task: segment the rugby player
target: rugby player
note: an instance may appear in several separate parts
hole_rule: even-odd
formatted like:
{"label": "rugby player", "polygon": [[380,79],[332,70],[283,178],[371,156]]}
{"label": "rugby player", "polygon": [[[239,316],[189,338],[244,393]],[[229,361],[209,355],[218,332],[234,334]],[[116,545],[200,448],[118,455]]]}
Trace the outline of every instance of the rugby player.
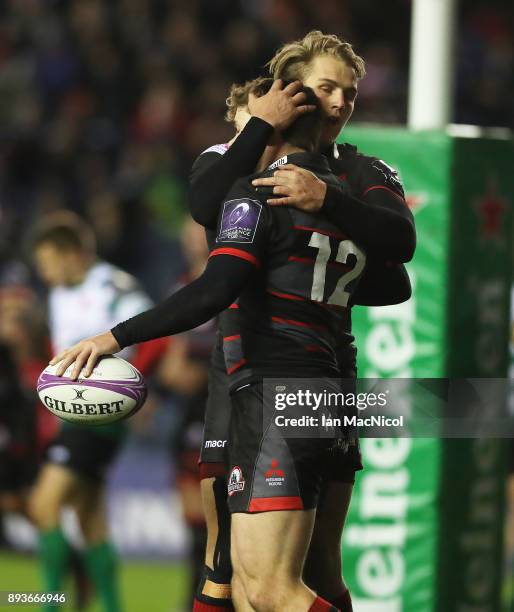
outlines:
{"label": "rugby player", "polygon": [[[312,31],[303,40],[282,47],[270,65],[274,75],[305,79],[306,83],[313,85],[329,118],[322,137],[325,152],[337,174],[345,178],[345,197],[329,189],[311,173],[292,166],[282,166],[272,179],[263,179],[261,185],[266,185],[287,197],[271,203],[286,203],[307,211],[322,208],[342,230],[366,247],[369,263],[354,298],[355,304],[382,305],[400,302],[410,297],[410,284],[403,266],[391,266],[391,262],[409,261],[415,246],[415,234],[412,216],[405,204],[401,185],[395,172],[378,159],[361,155],[350,145],[335,147],[334,140],[352,113],[358,78],[364,75],[363,61],[353,53],[351,46],[335,37]],[[228,120],[234,121],[240,134],[231,145],[215,145],[202,154],[194,164],[191,180],[191,208],[193,216],[209,229],[215,224],[220,202],[226,190],[239,175],[251,171],[275,128],[280,128],[307,109],[295,83],[284,88],[277,81],[269,93],[259,97],[254,95],[259,87],[255,83],[233,89],[229,104]],[[218,342],[211,370],[205,432],[201,458],[202,484],[209,534],[206,558],[205,577],[198,590],[199,609],[222,610],[228,608],[230,569],[226,531],[227,518],[223,503],[223,492],[226,488],[223,464],[228,428],[228,396],[223,353]],[[307,582],[317,591],[346,610],[351,610],[350,598],[341,577],[340,538],[351,494],[355,469],[361,468],[358,448],[353,448],[348,457],[339,459],[328,478],[333,481],[325,486],[304,575]]]}
{"label": "rugby player", "polygon": [[[253,167],[267,140],[273,131],[274,121],[277,126],[279,121],[285,121],[279,114],[291,115],[295,108],[284,109],[284,99],[287,93],[279,87],[259,101],[260,108],[254,103],[252,109],[255,115],[236,141],[229,155],[220,158],[220,153],[224,153],[227,149],[227,145],[221,145],[212,148],[200,157],[204,166],[201,170],[205,169],[205,162],[213,159],[211,172],[200,173],[196,188],[191,192],[199,196],[195,199],[204,207],[197,214],[197,219],[200,212],[212,216],[212,211],[217,211],[216,200],[220,192],[218,188],[221,184],[221,195],[227,189],[233,179]],[[360,201],[355,198],[347,202],[348,207],[358,212],[360,203],[362,212],[369,218],[363,221],[370,221],[370,215],[377,214],[378,221],[374,224],[364,223],[365,231],[380,243],[381,249],[377,256],[382,255],[385,260],[396,257],[400,261],[409,259],[412,254],[414,230],[408,211],[406,215],[408,223],[402,223],[402,210],[398,216],[394,208],[394,199],[392,203],[393,215],[389,215],[387,209],[380,211],[381,206],[388,207],[391,203],[387,197],[380,198],[374,197],[371,202],[368,194]],[[328,563],[320,563],[323,559],[319,556],[313,555],[314,563],[311,564],[313,568],[319,568],[318,576],[328,578],[333,593],[338,593],[336,583],[342,584],[338,569],[340,554],[338,538],[334,536],[334,522],[338,524],[344,520],[344,504],[338,503],[327,504],[328,509],[333,508],[334,512],[338,513],[340,518],[334,517],[333,521],[320,521],[321,544],[318,548],[321,556],[325,555],[328,559]],[[410,291],[405,273],[401,268],[385,268],[381,269],[377,266],[379,272],[374,274],[374,280],[380,287],[385,296],[377,296],[377,286],[373,286],[373,282],[369,283],[374,292],[365,294],[361,291],[363,297],[355,299],[356,303],[374,304],[378,305],[400,301],[409,297]],[[296,67],[307,64],[318,55],[339,58],[345,64],[349,59],[352,64],[351,48],[334,37],[324,36],[319,33],[312,33],[296,46],[296,54],[299,50],[303,56],[299,62],[292,62]],[[401,190],[394,172],[381,172],[387,168],[380,163],[376,169],[381,176],[377,176],[377,172],[371,172],[371,178],[375,178],[375,184],[368,185],[374,188],[374,196],[385,196],[390,187],[387,182],[395,183],[393,191],[400,196]],[[311,205],[309,192],[298,188],[296,198],[298,207]],[[213,440],[206,440],[212,443],[211,451],[219,453],[225,442],[220,436],[214,436]],[[224,396],[222,392],[212,393],[221,387],[211,386],[211,397],[215,396],[219,408]],[[358,187],[362,186],[362,179],[354,175],[349,178],[350,186],[357,187],[356,191],[360,194]],[[216,549],[216,558],[220,559],[220,551],[223,547],[217,539],[212,538],[216,546],[211,546],[212,554]],[[394,272],[399,272],[401,281],[405,281],[404,286],[392,283],[389,278],[396,279]],[[372,164],[375,159],[358,156],[361,165]],[[329,97],[340,94],[336,86],[332,96],[327,95],[322,98],[325,105],[330,103]],[[326,132],[338,132],[337,120]],[[388,230],[373,236],[373,232],[378,226]],[[205,447],[202,467],[209,464]],[[325,536],[323,534],[323,526],[330,524]],[[223,487],[217,487],[216,483],[211,487],[222,491]],[[331,112],[337,111],[337,102]],[[350,163],[352,159],[346,159],[346,166]],[[267,113],[262,112],[267,104]],[[352,150],[346,146],[347,154]],[[291,56],[290,47],[286,52]],[[211,463],[215,468],[216,460]],[[334,554],[326,555],[329,550]],[[262,113],[262,120],[257,116]],[[355,217],[354,221],[358,221],[359,217]],[[311,73],[316,71],[311,67]],[[341,121],[338,127],[343,127]],[[208,189],[202,191],[202,186]],[[294,198],[290,203],[295,204]],[[286,104],[292,100],[285,100]],[[395,288],[399,286],[399,293]],[[314,540],[318,531],[316,529]],[[339,153],[334,149],[334,154]],[[295,177],[293,172],[290,177]],[[341,488],[344,491],[344,484]],[[368,273],[368,277],[373,276]],[[344,107],[344,98],[342,103]]]}
{"label": "rugby player", "polygon": [[[153,310],[117,326],[111,332],[84,341],[55,357],[53,363],[61,361],[59,374],[75,361],[72,378],[76,378],[84,364],[89,374],[99,354],[111,352],[131,343],[192,327],[227,305],[227,301],[242,292],[253,264],[257,264],[267,240],[271,259],[268,265],[272,277],[265,279],[277,290],[262,294],[276,314],[269,319],[266,308],[254,310],[256,295],[254,284],[244,292],[240,304],[248,302],[252,308],[246,308],[249,355],[232,368],[233,386],[271,372],[275,374],[338,374],[335,356],[334,335],[327,330],[348,323],[348,301],[364,264],[365,254],[320,215],[296,214],[301,216],[292,227],[295,215],[286,208],[275,213],[255,200],[236,198],[230,196],[254,194],[248,181],[238,182],[226,202],[216,244],[237,242],[239,247],[215,248],[205,272],[200,279]],[[298,468],[295,474],[297,485],[296,494],[272,498],[255,495],[250,481],[245,493],[230,503],[235,514],[233,525],[235,547],[234,558],[245,588],[237,596],[237,606],[243,610],[244,597],[259,609],[329,609],[330,605],[318,598],[302,584],[300,577],[318,497],[321,459],[319,444],[300,455],[312,459],[318,467],[307,471],[308,475]],[[330,237],[339,238],[340,248],[337,252],[351,269],[354,273],[344,275],[337,265],[326,269],[327,286],[332,284],[335,309],[323,308],[315,302],[332,301],[318,288],[325,283],[318,278],[319,271],[310,257],[285,256],[289,253],[307,251],[312,247],[325,251],[330,241]],[[306,148],[313,150],[315,139],[306,140],[297,125],[312,125],[315,120],[320,135],[321,118],[304,116],[288,132],[286,138],[291,144],[276,145],[271,158]],[[330,175],[324,158],[318,155],[294,156],[290,159],[316,171],[336,188],[338,179]],[[240,201],[243,207],[255,207],[247,222],[256,226],[235,238],[229,227],[239,224],[232,207]],[[247,407],[261,401],[258,387],[246,391],[247,384],[234,388],[236,400]],[[318,320],[303,334],[294,329],[295,321],[288,314],[290,308]],[[273,516],[274,523],[257,513],[281,509],[280,518]],[[250,445],[259,450],[259,433],[252,431]],[[272,572],[276,591],[270,593],[266,584]],[[263,347],[272,337],[277,344],[271,352]],[[236,455],[244,446],[235,442],[231,453]],[[242,456],[236,461],[248,468],[247,458]],[[320,244],[312,242],[313,235],[324,237]],[[234,440],[238,440],[241,424],[237,424]],[[195,304],[195,312],[187,311],[186,304]],[[313,266],[316,295],[311,287]],[[248,549],[244,543],[251,539],[255,546]],[[279,524],[287,529],[277,531],[272,526]],[[352,337],[346,332],[346,343],[349,347]],[[231,337],[237,351],[238,337]],[[248,415],[257,415],[253,405]],[[347,354],[353,360],[353,351]],[[275,233],[268,231],[275,226]]]}
{"label": "rugby player", "polygon": [[[39,530],[39,550],[46,590],[51,591],[61,590],[71,550],[60,524],[62,508],[69,505],[75,510],[85,545],[83,557],[89,575],[106,612],[116,612],[122,609],[117,584],[117,559],[107,533],[105,506],[105,477],[125,438],[126,428],[124,424],[106,425],[92,429],[65,423],[48,448],[29,503],[31,517]],[[137,285],[135,279],[114,266],[96,259],[94,235],[88,225],[72,213],[61,212],[52,217],[36,231],[33,243],[35,262],[40,276],[49,287],[48,309],[51,340],[54,351],[59,351],[86,335],[96,333],[120,320],[143,311],[152,304]]]}
{"label": "rugby player", "polygon": [[[337,230],[323,215],[297,212],[284,208],[274,211],[258,202],[248,179],[236,184],[225,202],[214,249],[205,272],[199,279],[155,308],[117,326],[110,332],[85,340],[56,356],[51,363],[60,362],[59,375],[74,361],[72,378],[76,378],[84,365],[88,376],[99,355],[114,352],[127,345],[194,327],[226,307],[241,293],[241,337],[224,338],[238,352],[244,345],[249,354],[231,367],[234,402],[241,406],[241,412],[235,411],[235,432],[230,461],[245,466],[249,486],[232,489],[237,495],[230,499],[234,540],[233,560],[243,587],[235,596],[238,609],[336,610],[301,583],[302,566],[309,541],[328,447],[316,444],[285,445],[286,455],[300,453],[298,463],[290,457],[291,479],[297,487],[281,496],[264,496],[252,487],[252,464],[259,461],[260,435],[259,431],[260,411],[255,409],[262,400],[258,385],[240,384],[269,374],[338,376],[333,330],[342,326],[348,331],[348,301],[364,266],[365,254]],[[277,138],[268,149],[269,162],[291,153],[290,160],[315,172],[337,189],[337,179],[329,171],[326,160],[320,155],[295,153],[304,149],[315,150],[322,126],[322,115],[318,112],[310,117],[306,115],[285,132],[286,144]],[[313,258],[298,256],[312,248],[325,253],[332,238],[342,245],[336,251],[346,262],[346,266],[328,266],[321,279]],[[247,281],[267,248],[269,273],[250,285]],[[235,238],[230,228],[239,223],[238,208],[239,202],[251,226]],[[304,317],[315,321],[295,329],[295,320],[303,311]],[[246,440],[256,451],[249,460],[245,455]],[[285,457],[283,449],[271,449],[272,456]],[[245,425],[251,425],[244,442],[240,442]],[[335,300],[335,308],[324,308],[323,304],[331,301]],[[350,348],[352,337],[346,332],[346,345]],[[238,484],[237,468],[233,466],[232,475]],[[326,277],[327,293],[319,289]],[[248,414],[248,421],[236,418],[244,412]],[[271,575],[275,586],[271,592],[268,587]],[[349,350],[346,357],[353,361],[353,351]],[[306,469],[305,461],[312,463],[311,469]],[[318,101],[311,91],[313,105]],[[312,242],[314,234],[322,240]],[[343,274],[349,268],[353,271],[351,275]],[[273,314],[269,318],[267,306]]]}

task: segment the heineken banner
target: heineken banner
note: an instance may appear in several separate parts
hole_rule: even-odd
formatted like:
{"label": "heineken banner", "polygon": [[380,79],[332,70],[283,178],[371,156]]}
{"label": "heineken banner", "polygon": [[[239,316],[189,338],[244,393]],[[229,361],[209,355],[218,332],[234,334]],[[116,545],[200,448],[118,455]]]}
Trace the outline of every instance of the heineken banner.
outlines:
{"label": "heineken banner", "polygon": [[[344,140],[357,145],[362,152],[380,157],[398,170],[406,191],[406,199],[416,218],[418,245],[414,260],[407,265],[413,288],[413,297],[405,304],[381,308],[354,308],[353,323],[359,349],[359,378],[405,378],[404,394],[395,381],[395,400],[416,406],[410,388],[412,379],[435,378],[503,378],[507,370],[510,269],[511,210],[514,197],[514,149],[511,141],[488,138],[468,138],[441,132],[410,133],[404,129],[360,128],[344,130]],[[358,477],[345,530],[343,549],[344,576],[351,588],[355,612],[497,612],[500,608],[503,506],[506,441],[493,438],[456,440],[441,435],[434,437],[363,438],[362,445],[365,469]]]}

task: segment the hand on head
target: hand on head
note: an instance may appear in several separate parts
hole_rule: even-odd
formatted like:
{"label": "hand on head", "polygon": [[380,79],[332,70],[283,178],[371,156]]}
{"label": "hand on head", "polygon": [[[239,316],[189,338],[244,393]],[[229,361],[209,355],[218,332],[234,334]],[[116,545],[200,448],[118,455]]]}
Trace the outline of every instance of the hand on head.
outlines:
{"label": "hand on head", "polygon": [[251,115],[262,119],[272,125],[276,130],[281,131],[288,127],[301,115],[315,110],[315,106],[305,104],[306,97],[304,93],[300,91],[302,87],[301,81],[295,81],[284,87],[281,79],[277,79],[266,94],[258,97],[253,94],[249,94],[248,108]]}

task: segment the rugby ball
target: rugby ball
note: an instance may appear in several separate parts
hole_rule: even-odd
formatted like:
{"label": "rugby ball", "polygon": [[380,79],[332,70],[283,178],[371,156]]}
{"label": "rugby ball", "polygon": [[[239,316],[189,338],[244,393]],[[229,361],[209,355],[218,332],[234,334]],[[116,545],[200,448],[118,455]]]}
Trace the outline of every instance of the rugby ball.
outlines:
{"label": "rugby ball", "polygon": [[112,423],[130,417],[143,406],[148,391],[143,376],[136,368],[122,358],[114,356],[105,356],[100,358],[89,377],[80,377],[74,381],[69,378],[73,369],[73,364],[65,371],[62,377],[55,375],[59,365],[48,365],[38,378],[37,391],[42,402],[53,414],[66,421],[88,425],[99,425]]}

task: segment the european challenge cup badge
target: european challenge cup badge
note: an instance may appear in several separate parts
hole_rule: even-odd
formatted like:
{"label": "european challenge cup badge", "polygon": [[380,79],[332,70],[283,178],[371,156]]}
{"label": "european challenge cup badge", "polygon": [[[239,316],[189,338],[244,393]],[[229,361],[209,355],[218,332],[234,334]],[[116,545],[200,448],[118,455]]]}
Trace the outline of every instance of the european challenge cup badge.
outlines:
{"label": "european challenge cup badge", "polygon": [[262,204],[256,200],[246,199],[235,199],[224,203],[223,212],[217,242],[226,242],[249,243],[253,242],[262,208]]}

